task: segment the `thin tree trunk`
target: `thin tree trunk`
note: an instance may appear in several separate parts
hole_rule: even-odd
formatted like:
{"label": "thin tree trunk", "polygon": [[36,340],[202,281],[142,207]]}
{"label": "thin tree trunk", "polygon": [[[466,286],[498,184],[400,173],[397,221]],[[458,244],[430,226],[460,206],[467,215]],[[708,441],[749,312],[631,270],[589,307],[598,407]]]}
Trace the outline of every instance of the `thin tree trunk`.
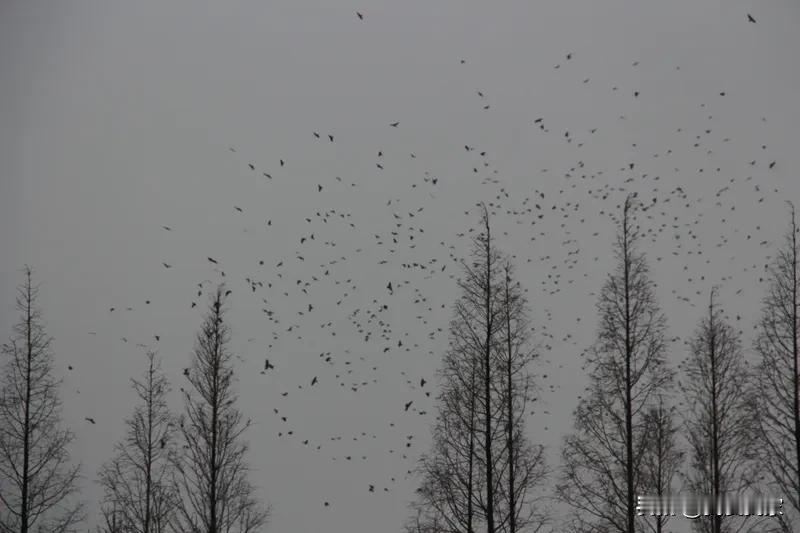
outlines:
{"label": "thin tree trunk", "polygon": [[32,338],[32,322],[31,305],[32,301],[31,286],[31,274],[29,270],[27,273],[26,294],[26,336],[27,338],[26,349],[27,354],[25,384],[26,389],[25,396],[23,432],[23,461],[21,507],[21,515],[20,533],[27,533],[29,528],[29,511],[28,507],[29,493],[30,455],[30,415],[31,393],[31,367],[33,355]]}
{"label": "thin tree trunk", "polygon": [[[713,481],[713,491],[715,506],[719,499],[721,485],[720,481],[719,446],[719,417],[717,401],[718,400],[717,379],[716,342],[716,330],[714,320],[714,290],[712,290],[710,295],[709,316],[710,331],[708,347],[711,367],[711,371],[712,435],[712,444],[711,451],[712,455]],[[714,533],[720,533],[721,529],[721,517],[715,512],[712,516],[712,520]]]}
{"label": "thin tree trunk", "polygon": [[505,280],[505,305],[507,334],[506,338],[508,355],[506,367],[507,405],[506,404],[507,414],[507,440],[506,442],[509,468],[508,487],[509,493],[508,497],[509,501],[509,533],[516,533],[516,513],[517,515],[514,480],[515,482],[515,465],[514,442],[513,438],[514,432],[514,417],[513,402],[514,396],[512,376],[513,351],[512,342],[511,317],[511,301],[509,291],[509,283],[510,281],[507,269]]}
{"label": "thin tree trunk", "polygon": [[493,310],[492,300],[494,296],[492,289],[492,256],[490,226],[487,213],[485,211],[486,249],[486,273],[485,302],[486,330],[484,350],[484,430],[486,481],[486,507],[487,533],[495,533],[494,512],[494,472],[492,448],[491,376],[491,359],[493,339]]}
{"label": "thin tree trunk", "polygon": [[148,417],[147,452],[146,465],[145,496],[145,508],[144,533],[150,533],[151,513],[152,472],[153,454],[153,386],[153,360],[151,357],[148,372],[148,403],[147,401]]}
{"label": "thin tree trunk", "polygon": [[474,483],[473,479],[475,447],[475,422],[476,396],[475,392],[476,370],[476,362],[473,357],[471,364],[471,388],[469,392],[470,396],[470,416],[469,439],[469,453],[468,466],[469,470],[468,475],[467,529],[468,533],[473,533],[473,514],[474,516],[473,501],[474,497],[473,490]]}
{"label": "thin tree trunk", "polygon": [[[217,533],[217,481],[218,473],[217,464],[218,410],[219,406],[218,389],[220,356],[216,355],[214,358],[214,364],[212,380],[212,402],[211,407],[212,411],[211,424],[211,443],[210,476],[211,480],[209,488],[210,522],[209,533]],[[215,354],[218,354],[219,348],[219,342],[218,327],[220,323],[219,319],[220,301],[215,301],[215,317],[214,348]]]}
{"label": "thin tree trunk", "polygon": [[[797,232],[794,208],[792,211],[792,218],[791,222],[792,238],[792,342],[793,368],[793,396],[794,434],[796,457],[796,463],[795,463],[798,487],[800,489],[800,372],[798,358],[798,327],[798,303],[797,244],[796,240]],[[800,491],[798,494],[798,501],[800,501]]]}
{"label": "thin tree trunk", "polygon": [[633,447],[632,408],[632,387],[631,364],[632,353],[631,340],[630,279],[630,266],[628,240],[628,219],[629,199],[626,199],[624,210],[623,236],[624,277],[625,325],[625,351],[626,367],[625,390],[626,460],[627,504],[627,533],[634,533],[635,510],[634,505],[634,485]]}

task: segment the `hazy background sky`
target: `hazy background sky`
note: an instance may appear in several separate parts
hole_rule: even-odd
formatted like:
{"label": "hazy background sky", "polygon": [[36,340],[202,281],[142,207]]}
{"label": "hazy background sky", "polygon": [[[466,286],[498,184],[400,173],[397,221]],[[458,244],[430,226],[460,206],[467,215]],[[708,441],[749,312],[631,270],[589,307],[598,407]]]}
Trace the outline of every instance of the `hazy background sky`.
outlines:
{"label": "hazy background sky", "polygon": [[[141,343],[158,349],[174,387],[175,409],[208,295],[196,296],[198,282],[223,280],[206,257],[216,258],[228,284],[242,411],[255,422],[248,433],[253,480],[275,508],[270,531],[296,533],[370,533],[400,530],[415,484],[405,474],[428,444],[435,403],[418,386],[438,368],[456,289],[454,260],[468,252],[468,237],[457,237],[476,224],[475,202],[493,202],[500,246],[515,256],[542,345],[540,406],[528,422],[530,439],[550,447],[553,463],[585,382],[580,356],[595,334],[594,296],[610,267],[614,224],[609,218],[629,190],[655,205],[641,221],[654,235],[645,243],[672,335],[685,339],[694,329],[712,284],[722,283],[721,299],[749,343],[763,288],[758,280],[788,221],[784,199],[800,200],[800,60],[800,4],[793,0],[763,2],[675,0],[657,2],[576,0],[486,2],[464,1],[71,1],[0,1],[0,333],[7,338],[15,321],[14,292],[25,263],[34,266],[63,384],[64,419],[77,433],[73,456],[83,463],[92,526],[100,493],[93,481],[98,467],[109,458],[133,404],[128,380],[146,369]],[[686,355],[682,342],[675,342],[669,359],[676,363]],[[277,366],[269,375],[260,375],[266,356]],[[264,283],[253,293],[245,277]]]}

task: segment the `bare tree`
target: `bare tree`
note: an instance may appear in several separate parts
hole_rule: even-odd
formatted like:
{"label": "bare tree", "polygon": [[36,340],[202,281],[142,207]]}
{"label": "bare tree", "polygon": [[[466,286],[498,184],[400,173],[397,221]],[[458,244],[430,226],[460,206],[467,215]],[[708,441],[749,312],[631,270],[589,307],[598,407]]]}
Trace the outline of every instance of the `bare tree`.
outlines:
{"label": "bare tree", "polygon": [[132,385],[140,402],[134,409],[132,416],[126,420],[126,437],[115,445],[115,456],[100,468],[99,483],[104,488],[103,514],[113,519],[105,521],[107,527],[123,528],[127,533],[164,533],[171,519],[177,499],[172,460],[174,428],[173,419],[168,407],[167,398],[170,388],[168,380],[162,372],[155,352],[147,352],[148,366],[142,380],[131,379]]}
{"label": "bare tree", "polygon": [[503,385],[501,332],[503,324],[502,289],[502,255],[495,246],[492,238],[488,209],[481,203],[481,232],[474,238],[471,262],[463,262],[464,275],[458,281],[461,294],[454,307],[454,317],[450,325],[450,347],[444,358],[439,374],[438,416],[433,431],[433,445],[430,453],[422,456],[417,471],[422,478],[417,501],[412,507],[417,514],[416,525],[438,523],[447,531],[472,533],[480,526],[493,533],[498,529],[498,501],[503,481],[505,440],[503,431],[505,407],[502,396]]}
{"label": "bare tree", "polygon": [[513,268],[493,243],[488,210],[481,204],[481,230],[474,240],[471,261],[463,264],[464,275],[459,281],[461,296],[454,305],[454,317],[450,324],[450,345],[439,371],[440,392],[437,398],[438,415],[432,431],[433,443],[431,451],[420,458],[417,471],[422,479],[412,509],[416,515],[406,523],[407,531],[475,532],[479,527],[491,531],[538,531],[546,522],[546,514],[541,507],[542,499],[534,490],[540,488],[548,472],[543,447],[530,444],[525,436],[524,417],[528,400],[532,397],[533,382],[528,367],[536,355],[531,346],[531,327],[527,312],[527,304],[518,283],[513,278]]}
{"label": "bare tree", "polygon": [[494,455],[497,439],[502,436],[497,421],[502,421],[502,403],[494,401],[493,386],[498,374],[498,365],[496,345],[502,325],[502,308],[500,304],[501,284],[500,278],[502,258],[492,239],[489,213],[485,204],[481,204],[481,223],[483,230],[476,239],[475,248],[477,261],[465,269],[466,280],[462,287],[465,291],[467,305],[461,309],[468,314],[465,321],[470,327],[471,335],[480,355],[479,382],[481,393],[477,398],[482,417],[482,438],[480,442],[485,479],[485,490],[482,503],[485,508],[486,533],[495,533],[495,502],[499,478],[496,474],[496,459]]}
{"label": "bare tree", "polygon": [[800,249],[797,238],[798,228],[796,223],[794,206],[790,202],[791,216],[790,225],[783,245],[779,250],[769,270],[770,279],[768,291],[763,303],[762,315],[758,323],[758,333],[754,347],[761,359],[757,371],[755,403],[751,418],[755,423],[758,442],[765,452],[760,459],[760,465],[766,472],[772,485],[786,500],[788,514],[783,516],[781,521],[785,531],[793,531],[800,527],[800,354],[798,348],[800,336],[800,318],[797,313],[800,300],[798,262]]}
{"label": "bare tree", "polygon": [[269,521],[269,507],[261,505],[255,498],[255,488],[246,480],[249,469],[244,460],[249,447],[241,438],[251,421],[244,422],[242,415],[236,406],[237,396],[234,390],[235,379],[232,364],[233,355],[229,350],[230,330],[224,319],[227,291],[220,285],[212,297],[210,307],[197,338],[193,362],[187,375],[193,390],[184,391],[185,411],[180,423],[185,453],[176,457],[176,476],[180,494],[174,525],[177,530],[195,533],[251,533],[259,530]]}
{"label": "bare tree", "polygon": [[[663,501],[674,493],[674,483],[677,479],[683,462],[684,452],[679,449],[677,441],[679,427],[676,423],[675,406],[668,405],[663,395],[659,395],[657,403],[649,409],[645,419],[647,445],[642,462],[642,490],[646,495],[658,497],[658,501]],[[662,533],[670,519],[669,515],[662,514],[647,519],[646,524],[655,533]]]}
{"label": "bare tree", "polygon": [[501,293],[503,317],[500,363],[502,368],[500,393],[503,407],[505,449],[503,474],[505,481],[499,494],[503,505],[498,526],[509,533],[520,531],[540,531],[548,521],[548,513],[539,507],[544,503],[542,498],[535,495],[534,490],[541,487],[546,479],[548,472],[543,446],[531,444],[526,437],[524,420],[529,400],[533,392],[533,382],[529,367],[537,355],[532,346],[532,330],[527,309],[527,302],[519,283],[513,279],[513,267],[508,261],[504,268],[504,279]]}
{"label": "bare tree", "polygon": [[0,505],[0,533],[43,531],[61,533],[72,531],[85,517],[83,503],[77,501],[80,464],[70,465],[68,447],[74,439],[73,433],[61,427],[61,401],[59,395],[61,381],[53,376],[52,338],[45,333],[40,307],[36,304],[40,288],[33,283],[33,270],[26,266],[24,270],[25,280],[18,288],[16,307],[21,314],[20,320],[13,328],[13,337],[1,347],[3,355],[7,357],[0,399]]}
{"label": "bare tree", "polygon": [[[749,372],[745,362],[738,333],[726,322],[716,301],[716,287],[710,293],[707,315],[702,321],[690,342],[690,355],[685,366],[687,383],[681,386],[690,407],[686,421],[692,466],[688,477],[688,486],[696,494],[710,495],[714,498],[749,488],[753,482],[750,477],[753,455],[751,433],[743,422],[747,417]],[[740,518],[724,517],[712,513],[710,520],[694,520],[693,525],[697,531],[712,533],[739,531],[752,524]]]}
{"label": "bare tree", "polygon": [[591,369],[589,393],[579,404],[575,412],[575,433],[566,437],[562,453],[564,475],[556,493],[579,514],[569,527],[584,532],[622,532],[631,533],[642,528],[637,522],[634,496],[641,485],[641,464],[646,447],[646,430],[645,417],[648,408],[673,377],[665,362],[665,319],[657,304],[654,287],[644,255],[636,250],[640,234],[632,219],[634,207],[633,196],[629,195],[625,201],[615,248],[618,265],[601,290],[598,305],[600,324],[597,343],[589,353],[588,365]]}

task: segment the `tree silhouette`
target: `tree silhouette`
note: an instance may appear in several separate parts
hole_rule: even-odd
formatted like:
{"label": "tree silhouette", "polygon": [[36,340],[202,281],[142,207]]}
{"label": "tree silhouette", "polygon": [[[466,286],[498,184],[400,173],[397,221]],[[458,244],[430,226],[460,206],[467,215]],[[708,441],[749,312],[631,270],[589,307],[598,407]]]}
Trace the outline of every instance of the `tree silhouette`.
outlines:
{"label": "tree silhouette", "polygon": [[255,489],[247,479],[249,469],[244,459],[249,447],[241,438],[251,421],[244,422],[241,413],[236,406],[237,396],[233,387],[235,380],[232,364],[233,354],[229,351],[230,329],[224,320],[226,292],[224,286],[219,286],[211,300],[210,307],[197,338],[193,362],[188,373],[188,379],[193,390],[184,391],[185,413],[181,418],[180,426],[185,453],[176,455],[176,476],[180,494],[174,526],[177,530],[201,533],[251,533],[259,530],[268,522],[269,508],[262,505],[255,497]]}
{"label": "tree silhouette", "polygon": [[526,300],[520,284],[514,280],[512,263],[507,262],[504,267],[504,277],[501,294],[503,313],[503,324],[500,336],[501,394],[503,410],[505,449],[503,475],[506,483],[501,484],[500,499],[504,505],[499,526],[510,533],[521,531],[540,531],[549,520],[549,513],[537,507],[543,504],[543,498],[534,496],[533,491],[541,487],[549,472],[547,467],[543,446],[531,444],[526,437],[524,419],[533,390],[533,381],[529,366],[537,356],[532,347],[532,332]]}
{"label": "tree silhouette", "polygon": [[513,279],[513,269],[493,243],[488,209],[481,204],[481,232],[474,238],[471,262],[463,264],[464,275],[459,281],[461,296],[454,305],[454,316],[450,324],[450,345],[439,371],[438,415],[432,431],[433,441],[431,451],[420,458],[417,471],[422,479],[412,508],[416,515],[405,524],[407,531],[436,531],[473,532],[480,526],[488,531],[509,531],[538,530],[545,521],[545,515],[534,505],[541,502],[532,492],[542,484],[547,472],[543,449],[528,442],[524,435],[524,418],[526,403],[532,392],[532,382],[527,367],[535,355],[530,345],[530,325],[521,288]]}
{"label": "tree silhouette", "polygon": [[615,247],[617,267],[609,276],[600,293],[598,307],[600,322],[597,341],[589,353],[587,364],[590,369],[590,384],[587,397],[581,400],[575,412],[575,432],[565,438],[562,454],[563,477],[556,490],[561,499],[577,511],[577,515],[567,526],[576,531],[633,533],[643,527],[637,523],[634,496],[642,485],[641,467],[646,448],[646,415],[648,409],[672,379],[672,373],[665,365],[665,319],[656,301],[655,290],[644,255],[636,250],[640,234],[632,219],[635,206],[633,196],[629,195],[625,200]]}
{"label": "tree silhouette", "polygon": [[61,401],[59,395],[61,381],[53,376],[52,338],[45,333],[40,307],[36,304],[40,288],[33,283],[33,270],[26,266],[24,270],[25,280],[18,288],[16,307],[21,315],[20,320],[13,328],[14,335],[1,349],[6,359],[0,395],[0,505],[0,533],[26,533],[34,531],[61,533],[72,531],[85,517],[83,502],[76,502],[80,465],[70,465],[68,447],[74,438],[73,432],[61,428]]}
{"label": "tree silhouette", "polygon": [[173,418],[166,403],[170,388],[167,378],[161,371],[160,362],[154,351],[147,352],[148,366],[142,380],[131,379],[132,385],[141,403],[136,406],[131,417],[125,420],[126,434],[124,439],[115,446],[115,456],[101,467],[98,481],[105,491],[101,510],[107,518],[104,528],[110,533],[114,533],[110,528],[121,528],[130,533],[163,533],[172,519],[177,499],[173,468],[174,436]]}
{"label": "tree silhouette", "polygon": [[784,531],[793,531],[800,527],[800,353],[798,343],[800,339],[800,318],[797,313],[800,302],[800,274],[798,264],[800,250],[797,238],[798,228],[796,223],[794,206],[790,203],[791,215],[790,224],[782,246],[778,251],[769,269],[769,287],[763,302],[762,314],[757,326],[758,332],[754,347],[760,358],[755,381],[757,393],[751,418],[755,423],[757,442],[765,451],[760,458],[760,464],[768,474],[770,483],[786,500],[786,513],[780,520]]}
{"label": "tree silhouette", "polygon": [[[740,492],[752,485],[751,470],[753,449],[751,433],[743,422],[746,418],[749,400],[748,393],[749,372],[746,366],[739,337],[733,327],[727,323],[716,301],[717,292],[715,287],[710,294],[707,316],[703,319],[690,343],[690,355],[685,366],[687,382],[682,388],[689,405],[686,421],[691,459],[691,470],[688,475],[688,486],[694,493],[716,497],[729,493]],[[739,531],[752,523],[739,518],[725,517],[713,513],[709,520],[693,520],[692,525],[699,532],[714,533]]]}

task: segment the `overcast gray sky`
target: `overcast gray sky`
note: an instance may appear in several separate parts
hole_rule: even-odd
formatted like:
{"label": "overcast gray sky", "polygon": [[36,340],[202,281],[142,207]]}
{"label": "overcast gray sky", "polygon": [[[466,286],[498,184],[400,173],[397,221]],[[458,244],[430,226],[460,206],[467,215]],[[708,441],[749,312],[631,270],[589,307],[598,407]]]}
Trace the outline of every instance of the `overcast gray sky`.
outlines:
{"label": "overcast gray sky", "polygon": [[[78,433],[73,455],[83,463],[93,525],[99,491],[93,482],[98,466],[109,457],[133,403],[128,381],[146,368],[139,342],[159,349],[175,389],[175,409],[207,296],[196,297],[197,282],[222,280],[206,257],[216,258],[233,293],[230,303],[242,409],[256,424],[248,431],[255,482],[275,508],[271,531],[298,533],[369,533],[400,530],[415,484],[405,474],[426,447],[435,404],[418,389],[419,377],[431,379],[445,347],[450,306],[457,295],[452,258],[467,253],[467,230],[476,223],[475,202],[492,201],[501,246],[515,256],[542,342],[542,411],[528,419],[530,439],[549,446],[554,460],[585,380],[579,355],[595,333],[594,296],[612,265],[613,224],[609,217],[628,190],[657,205],[641,221],[657,235],[646,246],[673,336],[690,335],[712,283],[722,283],[722,299],[749,340],[763,288],[757,281],[788,220],[784,199],[800,199],[800,104],[800,4],[793,0],[737,1],[542,0],[537,2],[262,0],[216,2],[145,0],[136,2],[4,0],[0,5],[0,327],[5,338],[15,320],[14,291],[26,262],[35,268],[63,387],[65,421]],[[679,341],[669,355],[675,364],[686,355]],[[268,355],[277,368],[269,376],[259,374]],[[251,291],[245,277],[264,284]]]}

